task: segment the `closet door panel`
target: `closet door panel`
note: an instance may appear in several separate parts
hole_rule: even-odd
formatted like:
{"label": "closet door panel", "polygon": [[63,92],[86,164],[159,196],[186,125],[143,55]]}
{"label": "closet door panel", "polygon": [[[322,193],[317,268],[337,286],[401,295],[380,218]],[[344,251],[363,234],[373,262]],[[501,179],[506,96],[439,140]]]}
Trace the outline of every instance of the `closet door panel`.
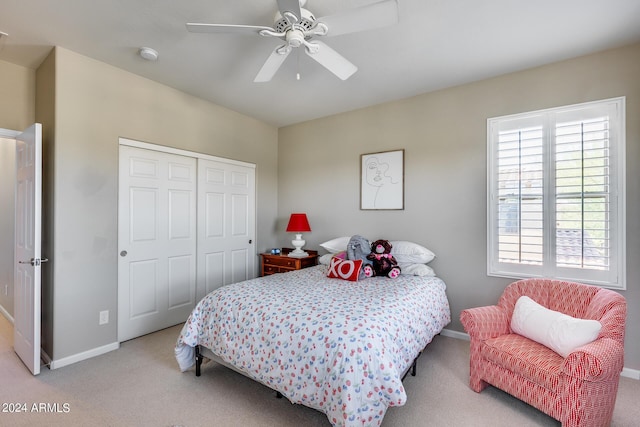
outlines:
{"label": "closet door panel", "polygon": [[134,147],[120,145],[119,200],[118,219],[119,223],[118,292],[118,340],[123,341],[168,327],[185,321],[196,303],[196,284],[197,166],[195,158]]}
{"label": "closet door panel", "polygon": [[254,243],[255,227],[255,171],[253,167],[206,159],[198,159],[199,184],[198,188],[199,200],[207,201],[200,205],[198,215],[199,229],[205,230],[199,234],[198,244],[198,298],[202,298],[217,287],[255,277],[255,260],[256,256]]}

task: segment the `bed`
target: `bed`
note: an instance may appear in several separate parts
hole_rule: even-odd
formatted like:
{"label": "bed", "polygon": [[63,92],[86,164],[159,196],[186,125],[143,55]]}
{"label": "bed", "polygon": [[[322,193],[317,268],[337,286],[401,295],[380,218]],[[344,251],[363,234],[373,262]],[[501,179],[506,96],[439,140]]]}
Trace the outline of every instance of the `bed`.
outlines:
{"label": "bed", "polygon": [[324,412],[333,426],[379,426],[388,407],[404,405],[407,397],[401,380],[425,347],[450,321],[450,311],[443,281],[439,278],[403,275],[395,279],[376,277],[354,282],[327,277],[328,265],[319,265],[301,270],[253,279],[222,287],[205,296],[196,306],[181,331],[175,349],[177,361],[183,373],[196,363],[196,354],[202,352],[243,374],[275,390],[293,403],[301,404]]}

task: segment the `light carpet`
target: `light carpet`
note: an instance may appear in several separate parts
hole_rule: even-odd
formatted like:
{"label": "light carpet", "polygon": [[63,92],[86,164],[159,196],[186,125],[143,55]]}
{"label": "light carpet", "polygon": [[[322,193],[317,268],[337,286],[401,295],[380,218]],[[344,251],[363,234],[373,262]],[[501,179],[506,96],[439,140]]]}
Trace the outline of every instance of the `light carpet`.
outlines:
{"label": "light carpet", "polygon": [[[0,425],[5,426],[213,426],[272,427],[331,426],[325,415],[312,409],[292,404],[286,399],[277,399],[273,391],[213,362],[203,365],[202,377],[195,377],[193,370],[181,374],[174,357],[174,348],[181,326],[176,326],[123,343],[118,350],[56,370],[43,369],[39,376],[31,376],[14,352],[12,346],[12,325],[0,315]],[[403,406],[390,408],[383,421],[382,427],[431,426],[487,426],[496,427],[559,426],[558,422],[526,404],[491,386],[479,395],[468,388],[469,342],[437,335],[418,361],[417,377],[407,376],[404,382],[409,401]],[[640,381],[622,377],[620,385],[612,427],[639,426],[640,412],[637,399],[640,394]],[[17,405],[26,412],[16,412]]]}

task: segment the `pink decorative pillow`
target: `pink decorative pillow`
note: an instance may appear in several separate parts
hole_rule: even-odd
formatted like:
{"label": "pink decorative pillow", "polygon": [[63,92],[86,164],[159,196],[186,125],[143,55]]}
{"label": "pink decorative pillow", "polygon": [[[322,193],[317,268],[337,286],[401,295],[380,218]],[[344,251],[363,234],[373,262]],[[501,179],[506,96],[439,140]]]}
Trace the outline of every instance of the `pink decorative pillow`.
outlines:
{"label": "pink decorative pillow", "polygon": [[346,259],[347,254],[346,251],[343,251],[333,254],[334,257],[338,258],[343,260]]}
{"label": "pink decorative pillow", "polygon": [[362,266],[363,260],[345,260],[337,257],[333,257],[330,261],[327,277],[332,278],[337,278],[350,281],[357,281],[359,276],[360,271]]}

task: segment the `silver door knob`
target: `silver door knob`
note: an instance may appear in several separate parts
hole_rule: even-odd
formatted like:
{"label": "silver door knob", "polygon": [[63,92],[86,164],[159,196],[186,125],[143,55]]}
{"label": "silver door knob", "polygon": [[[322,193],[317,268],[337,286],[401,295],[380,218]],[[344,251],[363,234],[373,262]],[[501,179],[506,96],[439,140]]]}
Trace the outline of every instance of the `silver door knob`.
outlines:
{"label": "silver door knob", "polygon": [[40,263],[45,263],[49,261],[47,258],[39,259],[41,258],[32,258],[28,261],[18,261],[19,264],[29,264],[33,266],[39,266],[42,264]]}
{"label": "silver door knob", "polygon": [[126,257],[127,253],[128,254],[126,250],[124,250],[120,252],[120,256],[122,257]]}

